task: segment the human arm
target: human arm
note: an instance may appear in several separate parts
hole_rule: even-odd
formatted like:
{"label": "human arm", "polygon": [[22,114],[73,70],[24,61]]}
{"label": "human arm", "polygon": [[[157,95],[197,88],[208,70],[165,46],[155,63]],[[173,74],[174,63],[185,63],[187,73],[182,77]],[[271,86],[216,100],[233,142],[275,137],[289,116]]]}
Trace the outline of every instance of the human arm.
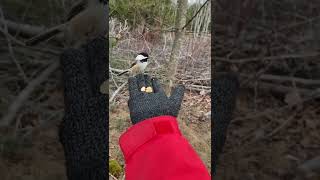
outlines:
{"label": "human arm", "polygon": [[[120,138],[120,146],[125,158],[126,166],[125,171],[127,180],[143,179],[164,180],[168,179],[173,180],[178,180],[182,179],[186,180],[193,179],[205,180],[210,179],[210,176],[205,166],[186,138],[184,138],[179,129],[177,119],[178,114],[181,104],[184,92],[184,87],[179,86],[174,89],[171,96],[167,97],[157,79],[152,79],[148,76],[139,75],[129,79],[129,90],[130,94],[129,105],[131,121],[135,124],[127,130]],[[142,86],[148,87],[152,87],[154,91],[153,93],[140,92]]]}

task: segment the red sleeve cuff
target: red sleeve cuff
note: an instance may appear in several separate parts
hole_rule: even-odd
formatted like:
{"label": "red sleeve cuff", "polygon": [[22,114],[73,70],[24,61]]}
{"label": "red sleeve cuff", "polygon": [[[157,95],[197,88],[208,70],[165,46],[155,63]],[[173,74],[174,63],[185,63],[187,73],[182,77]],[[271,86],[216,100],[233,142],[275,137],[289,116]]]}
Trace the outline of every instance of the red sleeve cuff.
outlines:
{"label": "red sleeve cuff", "polygon": [[181,135],[176,118],[177,117],[169,116],[160,116],[148,119],[147,119],[140,122],[129,128],[125,133],[121,135],[119,142],[122,151],[124,155],[125,161],[128,162],[128,160],[133,153],[140,147],[144,144],[151,140],[158,135],[163,134],[167,134],[169,133]]}

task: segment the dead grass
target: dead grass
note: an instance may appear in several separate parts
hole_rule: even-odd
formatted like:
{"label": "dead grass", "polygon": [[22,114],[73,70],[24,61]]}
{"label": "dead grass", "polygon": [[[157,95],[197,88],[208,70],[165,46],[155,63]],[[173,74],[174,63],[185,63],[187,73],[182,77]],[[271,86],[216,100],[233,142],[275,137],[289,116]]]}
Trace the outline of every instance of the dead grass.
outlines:
{"label": "dead grass", "polygon": [[40,133],[33,139],[32,144],[30,148],[24,147],[18,147],[21,148],[19,151],[15,150],[13,156],[1,156],[0,163],[0,169],[1,179],[6,180],[41,180],[45,179],[50,180],[54,180],[58,179],[62,180],[66,179],[63,151],[62,147],[58,140],[57,128],[52,128],[48,130]]}
{"label": "dead grass", "polygon": [[[222,179],[226,180],[243,178],[248,179],[257,179],[266,180],[273,179],[277,180],[288,179],[293,179],[297,174],[297,167],[307,160],[318,156],[320,147],[320,136],[319,131],[320,125],[319,118],[320,110],[318,105],[319,103],[315,101],[311,101],[307,103],[303,103],[300,110],[293,108],[283,110],[279,108],[285,105],[282,100],[276,98],[271,95],[267,96],[262,95],[258,97],[259,104],[255,113],[252,109],[254,102],[248,91],[243,91],[240,95],[235,116],[235,120],[230,126],[228,132],[228,136],[224,151],[219,160],[216,179]],[[275,134],[271,136],[267,135],[287,121],[291,116],[293,119]],[[271,111],[265,115],[255,116],[251,118],[244,118],[251,114],[260,114],[269,108]]]}

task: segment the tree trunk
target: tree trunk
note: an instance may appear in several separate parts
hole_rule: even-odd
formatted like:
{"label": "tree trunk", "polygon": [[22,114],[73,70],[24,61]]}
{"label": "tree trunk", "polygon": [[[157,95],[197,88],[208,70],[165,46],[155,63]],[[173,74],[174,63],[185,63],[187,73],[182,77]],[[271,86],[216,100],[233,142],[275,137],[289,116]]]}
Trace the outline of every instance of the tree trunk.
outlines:
{"label": "tree trunk", "polygon": [[180,52],[181,46],[182,37],[183,33],[183,29],[182,29],[186,22],[186,16],[187,12],[188,2],[187,0],[178,0],[177,3],[177,8],[175,24],[175,38],[172,47],[172,49],[169,61],[166,67],[167,67],[166,76],[168,78],[168,82],[165,89],[168,95],[172,94],[171,93],[171,89],[173,86],[175,80],[175,76],[177,68],[178,63],[177,60]]}

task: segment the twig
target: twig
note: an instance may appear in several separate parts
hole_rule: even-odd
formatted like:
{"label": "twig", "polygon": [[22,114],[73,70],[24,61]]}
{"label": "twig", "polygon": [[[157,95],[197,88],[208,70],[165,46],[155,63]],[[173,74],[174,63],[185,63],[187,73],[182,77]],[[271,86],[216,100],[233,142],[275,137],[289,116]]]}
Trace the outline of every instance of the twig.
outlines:
{"label": "twig", "polygon": [[115,97],[121,90],[121,89],[125,87],[125,85],[129,82],[126,82],[124,83],[114,92],[109,100],[109,103],[113,101]]}
{"label": "twig", "polygon": [[[261,69],[257,72],[251,76],[248,77],[245,81],[241,82],[240,87],[241,85],[241,87],[246,85],[251,81],[255,79],[257,79],[264,73],[268,70],[273,63],[274,62],[268,62],[268,63],[265,67]],[[254,86],[255,88],[256,90],[256,86]],[[255,82],[257,82],[256,80]]]}
{"label": "twig", "polygon": [[112,71],[119,73],[121,73],[125,70],[117,69],[113,68],[109,66],[109,70]]}
{"label": "twig", "polygon": [[251,58],[235,59],[229,59],[221,57],[212,57],[217,61],[218,61],[230,63],[234,63],[238,64],[243,63],[247,63],[251,62],[260,61],[261,59],[268,60],[278,60],[295,59],[299,59],[308,60],[304,58],[311,57],[316,57],[320,55],[320,53],[318,52],[309,52],[311,53],[297,54],[288,54],[272,56],[264,57],[255,57]]}
{"label": "twig", "polygon": [[14,42],[17,44],[24,46],[25,45],[22,41],[18,40],[6,31],[5,30],[0,28],[0,32],[2,33],[9,38]]}
{"label": "twig", "polygon": [[[111,70],[111,78],[113,82],[117,88],[119,87],[113,76],[114,74]],[[110,67],[109,66],[109,68],[110,68]]]}
{"label": "twig", "polygon": [[[11,41],[9,37],[5,35],[6,37],[7,42],[8,46],[9,53],[11,58],[16,65],[18,70],[19,70],[25,83],[28,83],[28,79],[23,69],[18,61],[15,56],[14,53],[12,46],[12,45]],[[0,14],[2,21],[5,21],[4,15],[1,6],[0,8]],[[8,32],[8,28],[6,23],[4,23],[3,26],[4,26],[4,30],[5,34],[9,34]]]}
{"label": "twig", "polygon": [[285,110],[286,109],[293,107],[295,105],[297,105],[314,99],[319,98],[320,98],[320,88],[313,91],[304,99],[298,103],[294,104],[289,104],[276,109],[272,108],[266,109],[265,111],[257,113],[253,113],[249,114],[244,117],[242,117],[236,118],[232,120],[233,123],[238,122],[243,120],[252,119],[253,119],[270,114],[275,111],[279,111],[280,112]]}
{"label": "twig", "polygon": [[294,114],[292,115],[280,125],[271,132],[264,137],[265,139],[270,137],[276,134],[277,133],[293,120],[295,119],[296,114]]}
{"label": "twig", "polygon": [[[305,88],[297,88],[286,86],[279,84],[270,83],[264,82],[259,82],[258,85],[258,89],[265,91],[269,91],[280,94],[285,94],[290,92],[294,90],[297,90],[298,93],[303,95],[306,96],[310,94],[314,90],[310,90]],[[251,88],[254,88],[254,84],[252,83],[247,84],[249,85],[244,85]]]}
{"label": "twig", "polygon": [[145,40],[145,36],[141,33],[139,33],[141,37],[142,36],[144,44],[148,49],[148,52],[151,52],[151,50],[146,39]]}
{"label": "twig", "polygon": [[7,115],[6,115],[1,119],[0,123],[0,127],[6,126],[10,125],[18,111],[23,105],[35,88],[49,77],[49,75],[57,69],[59,65],[59,62],[57,61],[48,66],[40,75],[31,81],[30,82],[26,88],[22,90],[13,103],[9,107]]}
{"label": "twig", "polygon": [[[310,85],[319,86],[320,84],[320,80],[305,79],[301,78],[285,76],[281,76],[268,74],[263,74],[259,76],[259,79],[272,81],[281,82],[294,82],[305,85]],[[240,74],[240,76],[249,77],[249,75],[245,74]]]}
{"label": "twig", "polygon": [[212,88],[210,86],[196,85],[191,84],[187,86],[198,88],[205,89],[207,90]]}
{"label": "twig", "polygon": [[[282,111],[286,109],[305,102],[315,99],[320,97],[320,88],[316,90],[315,90],[311,93],[304,99],[293,105],[286,105],[282,107],[274,109],[271,109],[271,108],[257,114],[256,112],[254,115],[247,115],[247,116],[243,118],[233,119],[232,122],[233,123],[237,122],[235,121],[240,121],[246,119],[251,119],[256,118],[260,116],[273,113],[275,111],[281,112]],[[239,151],[253,145],[255,143],[259,140],[261,140],[261,138],[256,138],[251,141],[247,143],[242,145],[240,149],[235,149],[227,153],[228,154],[234,153],[235,151]],[[278,128],[273,132],[268,134],[267,136],[273,135],[286,125],[287,123],[293,119],[294,119],[295,115],[293,115],[279,128]]]}
{"label": "twig", "polygon": [[206,1],[198,10],[195,14],[182,28],[182,30],[190,24],[195,17],[199,14],[203,7],[204,9],[205,5],[211,0],[206,0]]}
{"label": "twig", "polygon": [[119,180],[111,174],[109,172],[109,180],[110,180],[111,177],[113,180]]}
{"label": "twig", "polygon": [[206,94],[211,92],[210,87],[202,86],[204,87],[199,86],[199,87],[191,85],[186,85],[185,88],[192,91],[203,92]]}
{"label": "twig", "polygon": [[0,20],[0,24],[7,24],[9,33],[10,32],[18,32],[23,36],[30,37],[38,34],[44,31],[46,28],[38,26],[34,26],[27,24],[23,24],[8,20]]}
{"label": "twig", "polygon": [[[22,14],[21,21],[24,22],[27,14],[28,14],[29,11],[33,4],[33,3],[31,0],[29,3],[28,2],[26,6],[25,4],[25,8],[23,13]],[[17,31],[14,36],[15,37],[19,36],[20,31]]]}
{"label": "twig", "polygon": [[278,33],[278,32],[290,29],[296,28],[296,27],[304,25],[308,23],[313,23],[313,21],[316,21],[320,19],[320,16],[315,16],[317,17],[307,18],[307,19],[300,22],[295,22],[291,24],[286,24],[279,28],[275,30],[270,30],[266,32],[264,32],[260,34],[253,36],[249,39],[247,40],[251,40],[255,39],[260,38],[263,36],[269,36],[267,35]]}
{"label": "twig", "polygon": [[24,46],[22,47],[24,47],[31,50],[39,52],[42,52],[46,54],[50,54],[54,56],[59,56],[61,55],[61,51],[64,49],[55,48],[55,49],[51,47],[50,48],[46,48],[42,47],[43,48],[38,47]]}
{"label": "twig", "polygon": [[211,78],[201,78],[197,79],[183,79],[177,80],[180,82],[191,82],[204,81],[211,81]]}
{"label": "twig", "polygon": [[[48,29],[47,27],[41,26],[36,26],[28,24],[23,24],[8,20],[0,20],[0,25],[3,24],[7,24],[8,28],[8,32],[12,33],[16,33],[19,32],[19,35],[23,37],[27,37],[28,38],[39,34],[44,31]],[[55,40],[60,41],[64,41],[63,36],[64,35],[58,35],[52,38]]]}

